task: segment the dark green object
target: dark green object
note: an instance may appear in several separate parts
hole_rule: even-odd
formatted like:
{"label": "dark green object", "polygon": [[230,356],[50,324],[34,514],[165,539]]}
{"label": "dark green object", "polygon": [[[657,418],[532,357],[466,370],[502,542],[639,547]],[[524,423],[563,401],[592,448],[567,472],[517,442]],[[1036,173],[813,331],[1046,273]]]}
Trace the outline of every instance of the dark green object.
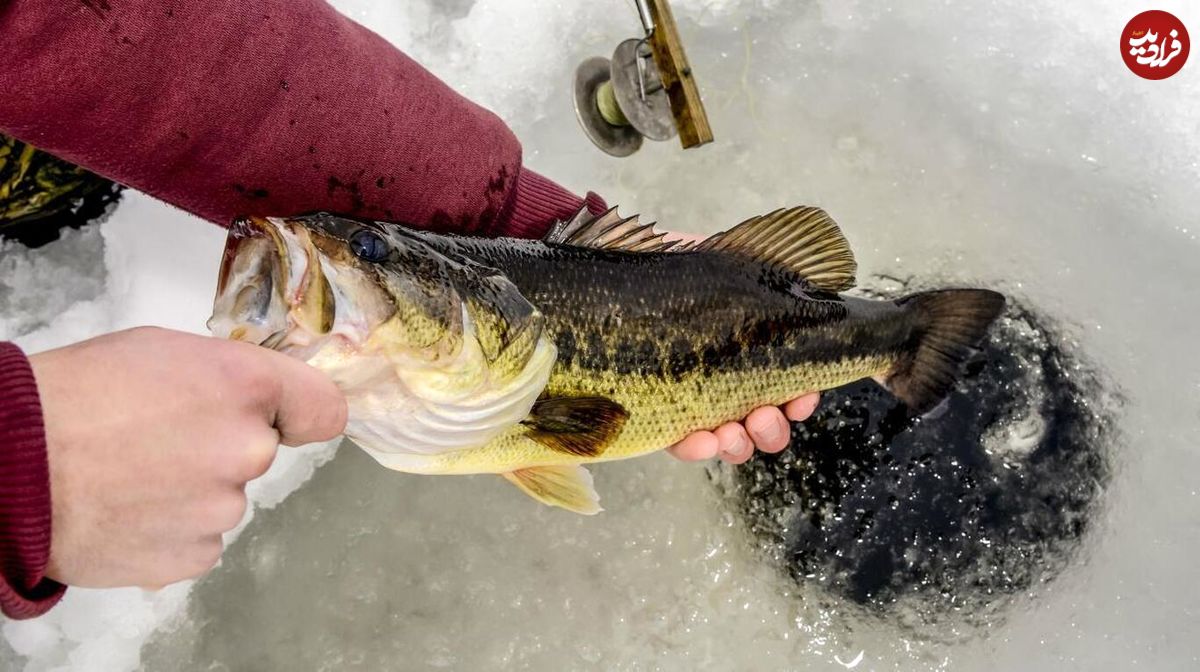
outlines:
{"label": "dark green object", "polygon": [[0,135],[0,238],[16,240],[30,247],[37,247],[56,240],[64,227],[78,228],[104,215],[119,198],[122,187],[111,181],[10,137]]}

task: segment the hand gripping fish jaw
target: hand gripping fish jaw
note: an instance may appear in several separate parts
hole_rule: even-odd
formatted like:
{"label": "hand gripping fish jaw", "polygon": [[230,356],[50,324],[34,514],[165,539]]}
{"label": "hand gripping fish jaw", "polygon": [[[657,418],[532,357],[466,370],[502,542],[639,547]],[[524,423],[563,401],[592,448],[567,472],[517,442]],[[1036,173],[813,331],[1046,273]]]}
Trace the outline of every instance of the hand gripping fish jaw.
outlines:
{"label": "hand gripping fish jaw", "polygon": [[713,141],[712,132],[667,0],[638,0],[637,4],[644,31],[644,37],[625,40],[618,45],[611,59],[596,57],[584,61],[576,70],[574,97],[576,115],[585,133],[600,149],[613,156],[627,157],[640,149],[644,137],[656,141],[664,141],[678,135],[685,150]]}

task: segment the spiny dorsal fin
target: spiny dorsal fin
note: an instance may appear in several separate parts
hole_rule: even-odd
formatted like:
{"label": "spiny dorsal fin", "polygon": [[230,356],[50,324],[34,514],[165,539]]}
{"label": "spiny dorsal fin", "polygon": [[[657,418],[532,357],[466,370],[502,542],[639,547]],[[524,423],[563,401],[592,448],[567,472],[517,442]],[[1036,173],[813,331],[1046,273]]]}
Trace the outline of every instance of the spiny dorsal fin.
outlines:
{"label": "spiny dorsal fin", "polygon": [[545,397],[535,402],[528,418],[521,423],[530,428],[529,438],[554,451],[587,457],[599,455],[620,432],[629,416],[625,408],[616,402],[604,397]]}
{"label": "spiny dorsal fin", "polygon": [[613,207],[598,217],[593,217],[584,207],[569,221],[556,223],[543,239],[544,242],[598,249],[618,250],[632,252],[660,252],[670,250],[678,241],[664,241],[666,234],[654,231],[654,224],[640,224],[637,215],[630,218],[621,218]]}
{"label": "spiny dorsal fin", "polygon": [[846,290],[854,286],[856,265],[850,246],[834,221],[821,208],[803,206],[773,211],[763,216],[751,218],[727,231],[716,234],[697,244],[687,247],[687,251],[714,251],[727,252],[754,259],[795,273],[819,289],[836,292]]}
{"label": "spiny dorsal fin", "polygon": [[542,503],[563,508],[584,515],[593,515],[603,510],[599,505],[599,497],[594,488],[592,476],[585,467],[579,465],[563,466],[533,467],[503,474],[504,477],[530,496]]}

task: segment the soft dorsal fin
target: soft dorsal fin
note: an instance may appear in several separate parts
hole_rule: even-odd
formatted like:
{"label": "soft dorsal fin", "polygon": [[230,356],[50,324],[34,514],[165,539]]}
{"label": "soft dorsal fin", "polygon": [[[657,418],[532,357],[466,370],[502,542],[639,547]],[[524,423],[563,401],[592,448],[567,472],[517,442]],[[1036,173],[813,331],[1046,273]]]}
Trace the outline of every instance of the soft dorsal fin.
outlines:
{"label": "soft dorsal fin", "polygon": [[640,224],[637,215],[629,218],[620,218],[614,206],[599,217],[593,217],[585,206],[569,221],[556,223],[543,238],[544,242],[591,248],[637,252],[660,252],[669,250],[677,245],[678,241],[664,241],[666,234],[655,231],[653,223]]}
{"label": "soft dorsal fin", "polygon": [[753,259],[795,273],[817,288],[837,292],[849,289],[855,285],[856,264],[848,242],[832,219],[821,208],[802,206],[779,210],[747,220],[727,231],[716,234],[701,242],[687,247],[687,251],[702,251],[726,252]]}
{"label": "soft dorsal fin", "polygon": [[628,411],[618,403],[604,397],[543,397],[534,404],[527,419],[521,422],[529,428],[529,438],[554,451],[586,457],[593,457],[602,453],[609,443],[619,435],[629,415]]}

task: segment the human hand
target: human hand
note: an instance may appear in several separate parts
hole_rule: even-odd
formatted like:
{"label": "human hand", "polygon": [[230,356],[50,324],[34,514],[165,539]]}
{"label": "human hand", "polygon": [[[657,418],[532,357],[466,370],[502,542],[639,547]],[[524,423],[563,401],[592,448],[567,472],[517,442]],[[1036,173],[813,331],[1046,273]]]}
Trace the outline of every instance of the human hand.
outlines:
{"label": "human hand", "polygon": [[819,394],[814,392],[795,399],[784,406],[784,410],[774,407],[760,407],[749,414],[744,421],[727,423],[713,431],[696,431],[666,450],[677,459],[688,461],[706,460],[719,456],[721,460],[731,464],[742,464],[752,457],[755,449],[769,453],[778,453],[788,446],[790,435],[790,425],[788,420],[803,421],[813,413],[819,401]]}
{"label": "human hand", "polygon": [[239,524],[246,510],[245,483],[263,474],[273,461],[279,443],[297,445],[334,438],[345,428],[347,409],[342,393],[322,373],[297,360],[253,345],[152,328],[141,328],[111,334],[30,357],[43,408],[51,480],[52,522],[51,558],[45,575],[65,584],[89,587],[141,586],[157,587],[205,573],[216,564],[223,549],[221,535]]}
{"label": "human hand", "polygon": [[[778,453],[788,446],[790,435],[790,425],[788,420],[803,421],[813,414],[819,401],[819,393],[813,392],[794,399],[784,406],[783,410],[773,407],[761,407],[750,413],[741,423],[735,422],[727,423],[713,431],[696,431],[666,450],[677,459],[688,461],[699,461],[718,457],[729,464],[741,464],[752,458],[755,448],[768,453]],[[699,242],[707,236],[668,231],[666,240],[678,240],[688,242]]]}

